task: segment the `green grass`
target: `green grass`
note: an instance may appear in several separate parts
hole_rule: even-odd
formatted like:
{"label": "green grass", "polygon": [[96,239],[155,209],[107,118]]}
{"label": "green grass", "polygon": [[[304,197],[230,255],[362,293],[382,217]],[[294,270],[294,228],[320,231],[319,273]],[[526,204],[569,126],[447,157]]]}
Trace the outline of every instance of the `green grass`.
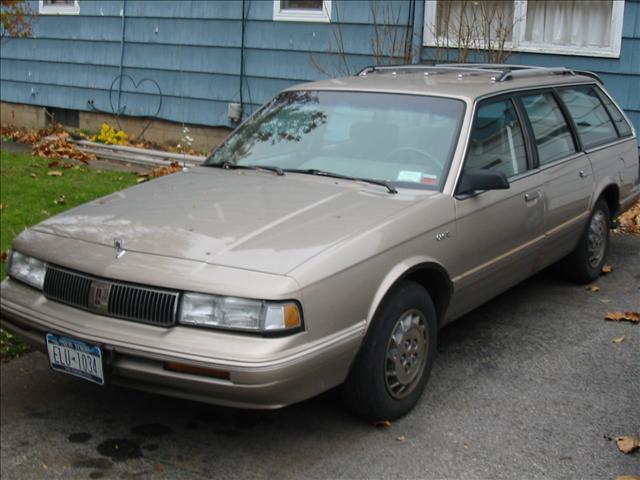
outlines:
{"label": "green grass", "polygon": [[[94,199],[136,184],[136,177],[130,173],[93,170],[84,165],[72,168],[47,168],[51,160],[32,156],[28,154],[6,152],[2,151],[0,155],[0,246],[0,253],[6,252],[11,246],[12,241],[22,230],[51,216],[73,207]],[[15,356],[24,351],[25,346],[5,332],[0,332],[0,359]],[[6,265],[3,261],[0,265],[0,280],[4,278],[6,271]],[[63,176],[49,176],[48,171],[61,171]]]}

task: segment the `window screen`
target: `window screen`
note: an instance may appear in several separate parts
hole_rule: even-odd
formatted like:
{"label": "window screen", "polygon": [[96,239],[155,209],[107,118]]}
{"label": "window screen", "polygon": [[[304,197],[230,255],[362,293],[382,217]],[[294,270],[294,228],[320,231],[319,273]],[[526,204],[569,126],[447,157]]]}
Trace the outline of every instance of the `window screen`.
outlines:
{"label": "window screen", "polygon": [[527,170],[526,151],[521,126],[517,118],[514,106],[510,100],[506,100],[481,106],[478,110],[471,136],[469,152],[464,169],[486,169],[502,171],[508,177],[512,177]]}
{"label": "window screen", "polygon": [[530,121],[536,142],[540,166],[547,164],[576,152],[575,146],[567,123],[553,95],[549,93],[522,96],[522,101]]}
{"label": "window screen", "polygon": [[573,87],[560,90],[560,95],[576,125],[576,127],[584,148],[587,148],[613,140],[617,138],[617,133],[613,124],[596,93],[593,87]]}
{"label": "window screen", "polygon": [[596,89],[597,94],[604,104],[606,108],[613,120],[617,128],[618,132],[621,137],[625,137],[632,134],[632,130],[630,126],[621,113],[617,106],[612,102],[608,96],[603,93],[598,89]]}

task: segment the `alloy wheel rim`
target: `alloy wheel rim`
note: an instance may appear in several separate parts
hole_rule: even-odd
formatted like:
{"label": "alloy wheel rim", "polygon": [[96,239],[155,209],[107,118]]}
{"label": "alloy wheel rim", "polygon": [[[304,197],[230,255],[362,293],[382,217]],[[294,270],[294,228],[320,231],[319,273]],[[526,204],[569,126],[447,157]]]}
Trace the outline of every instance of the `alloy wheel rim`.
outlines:
{"label": "alloy wheel rim", "polygon": [[417,310],[409,310],[399,317],[393,329],[387,345],[385,360],[385,382],[389,394],[396,399],[406,398],[413,391],[420,381],[426,363],[427,353],[427,338],[426,319],[423,313]]}
{"label": "alloy wheel rim", "polygon": [[593,216],[589,226],[587,247],[588,253],[588,259],[589,265],[593,268],[597,268],[604,257],[606,246],[607,223],[605,214],[599,209]]}

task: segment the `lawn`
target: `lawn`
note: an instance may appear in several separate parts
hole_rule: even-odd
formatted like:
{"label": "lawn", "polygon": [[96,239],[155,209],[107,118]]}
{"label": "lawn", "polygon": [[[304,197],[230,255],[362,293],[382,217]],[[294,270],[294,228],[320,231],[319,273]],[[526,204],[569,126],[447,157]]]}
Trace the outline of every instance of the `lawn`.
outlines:
{"label": "lawn", "polygon": [[[28,154],[16,153],[1,151],[0,156],[0,254],[8,251],[14,238],[25,228],[60,212],[94,199],[136,184],[136,177],[130,173],[94,170],[84,165],[79,165],[71,168],[49,167],[51,160],[32,156]],[[0,331],[0,358],[12,357],[24,351],[25,346],[5,332]],[[6,271],[6,262],[0,262],[0,280],[4,278]],[[50,175],[51,172],[61,172],[60,176]]]}

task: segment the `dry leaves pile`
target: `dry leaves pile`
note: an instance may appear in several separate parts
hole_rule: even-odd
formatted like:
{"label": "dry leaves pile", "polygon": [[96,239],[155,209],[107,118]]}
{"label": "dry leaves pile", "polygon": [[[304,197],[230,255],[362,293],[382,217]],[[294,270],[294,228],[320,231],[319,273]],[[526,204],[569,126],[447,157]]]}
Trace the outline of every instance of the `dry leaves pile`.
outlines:
{"label": "dry leaves pile", "polygon": [[41,141],[33,145],[32,152],[34,155],[46,158],[59,159],[76,160],[86,164],[91,160],[95,160],[95,155],[86,153],[81,151],[77,148],[75,143],[71,141],[68,132],[59,132],[43,138],[42,137]]}
{"label": "dry leaves pile", "polygon": [[605,320],[612,321],[627,321],[633,323],[640,323],[640,313],[631,311],[625,312],[610,312],[605,315]]}
{"label": "dry leaves pile", "polygon": [[138,178],[138,183],[141,183],[150,179],[167,175],[182,171],[183,171],[183,166],[179,162],[175,161],[169,165],[155,168],[150,171],[151,172],[137,174]]}
{"label": "dry leaves pile", "polygon": [[638,200],[630,209],[618,217],[618,222],[620,226],[616,229],[618,231],[631,234],[640,235],[640,200]]}
{"label": "dry leaves pile", "polygon": [[40,129],[22,129],[12,126],[6,126],[0,127],[0,137],[24,144],[32,144],[38,142],[39,140],[56,132],[62,131],[61,126],[56,124],[46,128]]}

